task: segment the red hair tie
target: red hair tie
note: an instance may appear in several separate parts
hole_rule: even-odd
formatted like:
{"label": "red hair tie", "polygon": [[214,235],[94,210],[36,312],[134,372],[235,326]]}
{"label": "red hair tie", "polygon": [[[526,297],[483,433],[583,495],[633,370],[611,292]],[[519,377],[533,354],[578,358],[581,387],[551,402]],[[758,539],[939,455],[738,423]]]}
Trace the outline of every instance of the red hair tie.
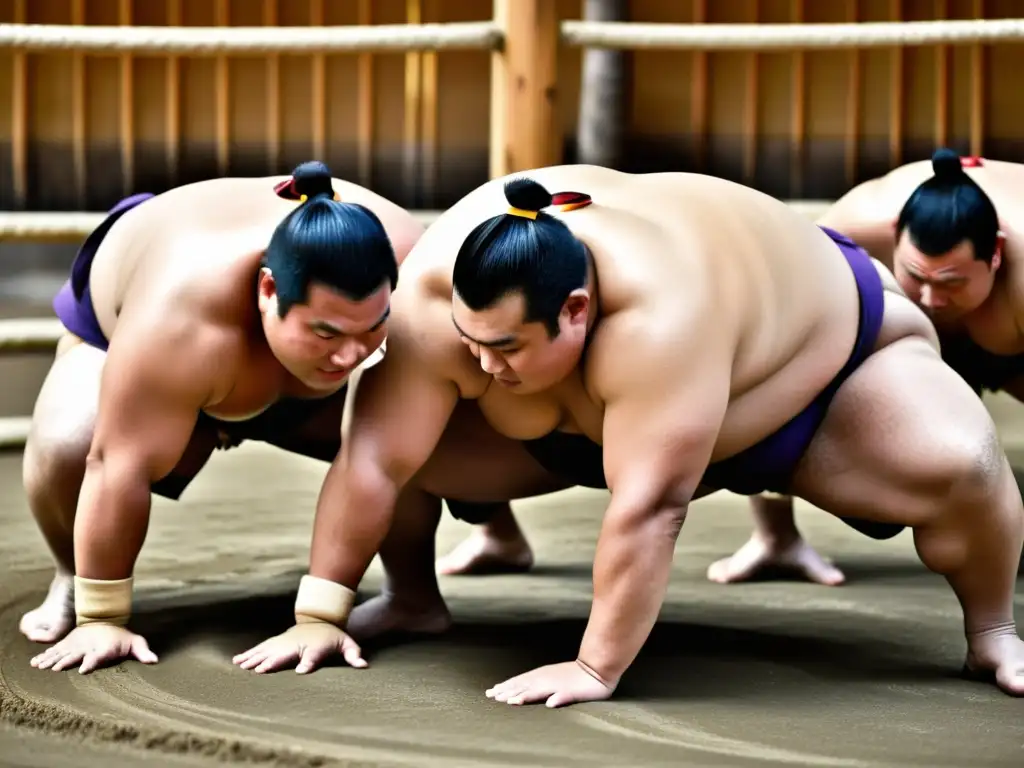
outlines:
{"label": "red hair tie", "polygon": [[587,194],[575,192],[563,192],[552,195],[552,205],[557,206],[560,211],[565,212],[588,206],[593,202],[591,197]]}
{"label": "red hair tie", "polygon": [[968,168],[983,167],[983,158],[975,156],[961,157],[961,164],[962,168]]}
{"label": "red hair tie", "polygon": [[[275,185],[274,190],[277,195],[284,199],[302,203],[307,200],[307,196],[299,194],[295,186],[295,178],[290,178]],[[336,201],[340,201],[340,196],[336,191],[332,197]]]}

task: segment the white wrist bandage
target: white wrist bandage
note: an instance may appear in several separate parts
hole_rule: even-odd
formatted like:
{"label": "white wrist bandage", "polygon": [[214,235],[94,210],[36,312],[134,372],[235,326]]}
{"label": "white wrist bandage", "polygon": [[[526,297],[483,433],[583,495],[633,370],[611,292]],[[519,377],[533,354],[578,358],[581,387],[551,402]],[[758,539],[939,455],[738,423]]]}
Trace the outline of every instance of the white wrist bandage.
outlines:
{"label": "white wrist bandage", "polygon": [[132,606],[133,577],[120,580],[96,580],[74,576],[74,597],[77,625],[82,626],[91,624],[102,623],[125,626],[130,618]]}
{"label": "white wrist bandage", "polygon": [[297,624],[319,621],[333,624],[341,627],[345,624],[355,602],[355,591],[335,582],[306,574],[301,580],[295,604],[295,618]]}

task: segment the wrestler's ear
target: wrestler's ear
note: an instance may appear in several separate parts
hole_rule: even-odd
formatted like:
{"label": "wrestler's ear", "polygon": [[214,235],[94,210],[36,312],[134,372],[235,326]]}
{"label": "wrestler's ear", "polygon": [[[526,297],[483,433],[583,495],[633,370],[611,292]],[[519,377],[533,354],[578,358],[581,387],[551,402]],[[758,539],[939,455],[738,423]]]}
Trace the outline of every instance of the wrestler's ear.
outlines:
{"label": "wrestler's ear", "polygon": [[995,248],[991,261],[991,269],[994,270],[998,269],[1001,265],[1003,249],[1005,245],[1006,237],[1004,232],[1000,231],[997,234]]}
{"label": "wrestler's ear", "polygon": [[578,288],[570,293],[563,305],[563,312],[567,313],[571,324],[581,323],[586,324],[590,300],[589,292],[583,288]]}
{"label": "wrestler's ear", "polygon": [[276,295],[276,285],[271,270],[266,267],[261,267],[258,279],[258,304],[260,312],[264,313],[269,310],[271,301]]}

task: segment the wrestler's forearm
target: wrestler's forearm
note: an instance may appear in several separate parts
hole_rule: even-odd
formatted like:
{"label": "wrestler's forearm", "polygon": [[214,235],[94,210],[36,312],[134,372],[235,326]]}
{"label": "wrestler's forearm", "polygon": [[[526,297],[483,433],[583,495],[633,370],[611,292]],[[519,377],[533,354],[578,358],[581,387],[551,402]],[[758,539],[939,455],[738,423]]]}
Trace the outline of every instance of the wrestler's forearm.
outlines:
{"label": "wrestler's forearm", "polygon": [[74,527],[75,573],[80,577],[99,580],[120,580],[131,576],[148,528],[151,502],[151,486],[146,468],[131,461],[113,461],[109,459],[89,458],[79,496]]}
{"label": "wrestler's forearm", "polygon": [[381,471],[369,468],[357,475],[336,462],[328,470],[319,499],[314,523],[310,562],[310,574],[355,589],[378,551],[390,527],[399,490],[397,484]]}
{"label": "wrestler's forearm", "polygon": [[581,646],[579,660],[596,672],[608,683],[614,685],[633,661],[646,641],[658,617],[669,581],[675,543],[686,512],[686,508],[664,508],[654,511],[615,510],[614,497],[598,542],[594,566],[594,596],[590,618]]}

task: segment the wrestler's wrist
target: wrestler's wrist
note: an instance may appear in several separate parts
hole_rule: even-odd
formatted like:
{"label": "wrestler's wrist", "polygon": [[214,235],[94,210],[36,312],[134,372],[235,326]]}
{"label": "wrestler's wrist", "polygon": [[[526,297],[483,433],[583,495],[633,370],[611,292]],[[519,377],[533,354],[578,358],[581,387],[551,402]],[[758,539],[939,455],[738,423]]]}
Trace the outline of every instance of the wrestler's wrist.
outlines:
{"label": "wrestler's wrist", "polygon": [[76,626],[80,627],[98,624],[106,624],[122,627],[126,626],[130,618],[132,609],[133,577],[116,580],[102,580],[85,578],[75,575],[74,580],[74,602],[76,621]]}
{"label": "wrestler's wrist", "polygon": [[315,623],[328,623],[344,628],[355,601],[355,591],[339,583],[307,574],[301,578],[295,603],[294,612],[296,624]]}
{"label": "wrestler's wrist", "polygon": [[578,656],[575,661],[578,667],[597,681],[610,690],[614,690],[617,686],[620,676],[617,675],[613,677],[602,673],[586,662],[582,658]]}

